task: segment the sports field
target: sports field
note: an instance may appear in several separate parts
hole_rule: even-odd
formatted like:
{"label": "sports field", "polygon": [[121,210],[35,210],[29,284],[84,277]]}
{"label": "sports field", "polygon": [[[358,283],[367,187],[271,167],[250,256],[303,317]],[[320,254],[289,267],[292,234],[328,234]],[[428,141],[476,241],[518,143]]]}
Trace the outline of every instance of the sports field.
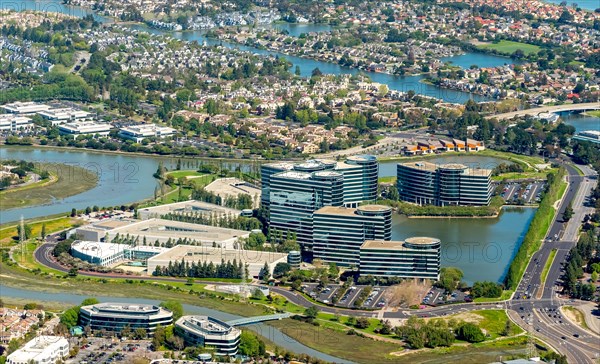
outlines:
{"label": "sports field", "polygon": [[492,49],[498,52],[506,54],[513,54],[516,50],[520,49],[527,55],[533,53],[537,53],[541,48],[538,46],[530,44],[511,41],[502,40],[496,43],[481,44],[476,47],[483,49]]}

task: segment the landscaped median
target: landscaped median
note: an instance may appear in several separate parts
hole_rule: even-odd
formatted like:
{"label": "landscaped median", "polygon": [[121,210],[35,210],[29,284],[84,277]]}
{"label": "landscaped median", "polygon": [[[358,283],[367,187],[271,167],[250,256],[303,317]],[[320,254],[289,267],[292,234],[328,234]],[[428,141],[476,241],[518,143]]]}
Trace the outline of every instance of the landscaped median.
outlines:
{"label": "landscaped median", "polygon": [[519,282],[524,273],[531,256],[540,248],[543,240],[554,219],[555,212],[554,205],[564,194],[566,182],[562,181],[567,171],[561,167],[556,174],[549,174],[547,191],[542,199],[536,212],[529,226],[529,228],[518,251],[510,265],[506,278],[506,287],[513,290],[516,289]]}

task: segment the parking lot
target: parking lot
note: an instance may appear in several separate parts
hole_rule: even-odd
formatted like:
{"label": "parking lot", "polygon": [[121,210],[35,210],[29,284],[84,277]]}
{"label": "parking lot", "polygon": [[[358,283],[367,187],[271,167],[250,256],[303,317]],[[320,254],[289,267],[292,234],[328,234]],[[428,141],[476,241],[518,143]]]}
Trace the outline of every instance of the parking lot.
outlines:
{"label": "parking lot", "polygon": [[441,288],[432,287],[425,296],[422,301],[422,304],[427,305],[434,306],[443,304],[463,302],[469,302],[471,301],[470,297],[463,292],[456,290],[454,291],[448,296],[445,295],[445,290]]}
{"label": "parking lot", "polygon": [[[327,285],[320,290],[317,283],[308,283],[303,286],[303,290],[312,298],[319,302],[340,307],[351,308],[355,308],[355,301],[360,296],[360,292],[368,286],[359,286],[353,285],[348,288],[346,292],[342,294],[338,301],[334,304],[336,295],[338,295],[342,285],[334,284]],[[385,305],[385,301],[383,297],[385,289],[385,287],[373,287],[372,291],[360,307],[364,309],[382,309]]]}
{"label": "parking lot", "polygon": [[500,196],[504,198],[507,203],[514,204],[534,204],[539,202],[545,186],[545,182],[536,182],[526,183],[512,182],[506,184],[501,193]]}
{"label": "parking lot", "polygon": [[89,338],[71,341],[71,346],[79,346],[79,352],[75,357],[65,360],[67,364],[73,363],[116,364],[132,362],[134,358],[138,358],[143,357],[151,359],[157,359],[162,357],[162,353],[152,351],[150,346],[151,344],[150,340],[120,341],[110,338]]}

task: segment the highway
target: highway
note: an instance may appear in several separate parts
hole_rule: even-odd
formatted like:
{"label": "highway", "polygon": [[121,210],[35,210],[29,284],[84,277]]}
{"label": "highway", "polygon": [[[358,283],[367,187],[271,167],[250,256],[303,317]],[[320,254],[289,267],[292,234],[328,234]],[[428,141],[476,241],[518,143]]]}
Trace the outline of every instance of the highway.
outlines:
{"label": "highway", "polygon": [[[576,245],[579,229],[584,216],[594,210],[584,205],[596,183],[595,171],[586,166],[579,166],[585,176],[580,176],[575,168],[571,164],[566,164],[569,185],[546,237],[540,249],[534,254],[527,267],[524,275],[508,307],[525,318],[519,325],[549,344],[556,350],[567,356],[569,363],[592,363],[597,359],[600,352],[600,336],[587,331],[561,317],[558,309],[565,303],[556,292],[557,287],[556,283],[562,274],[561,269],[571,248]],[[545,282],[541,281],[541,274],[552,249],[558,250],[551,265]],[[574,215],[568,222],[564,222],[562,218],[563,213],[570,202],[574,211]],[[524,296],[532,298],[525,301],[518,300]],[[573,305],[575,301],[568,304]]]}
{"label": "highway", "polygon": [[527,115],[536,116],[540,113],[555,113],[567,111],[581,111],[596,110],[600,109],[600,103],[596,102],[591,103],[569,104],[561,105],[547,106],[522,110],[489,116],[485,117],[489,119],[494,118],[499,120],[510,119],[519,116],[523,116]]}

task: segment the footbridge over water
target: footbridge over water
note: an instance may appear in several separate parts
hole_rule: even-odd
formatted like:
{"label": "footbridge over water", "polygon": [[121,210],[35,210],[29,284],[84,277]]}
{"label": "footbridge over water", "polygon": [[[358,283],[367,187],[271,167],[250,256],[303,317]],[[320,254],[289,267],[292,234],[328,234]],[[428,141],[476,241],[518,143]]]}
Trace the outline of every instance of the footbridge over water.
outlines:
{"label": "footbridge over water", "polygon": [[499,114],[488,116],[485,118],[490,119],[494,118],[500,120],[511,119],[515,117],[526,116],[536,116],[542,113],[549,113],[572,112],[581,112],[595,110],[600,110],[600,102],[595,102],[591,103],[587,103],[571,104],[548,106],[523,110],[516,111],[507,113]]}
{"label": "footbridge over water", "polygon": [[227,322],[228,325],[233,326],[238,326],[249,325],[266,321],[279,320],[293,316],[291,313],[282,313],[280,314],[275,314],[271,315],[259,316],[243,318],[232,320]]}

